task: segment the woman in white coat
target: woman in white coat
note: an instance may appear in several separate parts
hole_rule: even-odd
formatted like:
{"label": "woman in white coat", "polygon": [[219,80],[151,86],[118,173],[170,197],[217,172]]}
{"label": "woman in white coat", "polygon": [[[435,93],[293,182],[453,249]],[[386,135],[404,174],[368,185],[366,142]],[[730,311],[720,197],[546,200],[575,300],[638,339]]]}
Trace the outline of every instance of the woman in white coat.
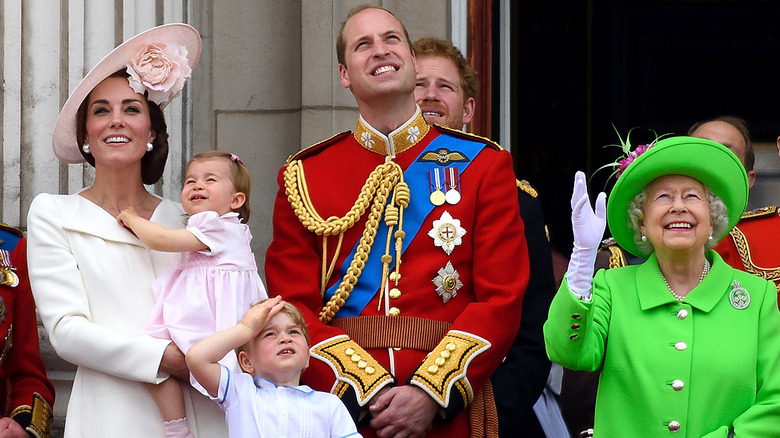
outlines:
{"label": "woman in white coat", "polygon": [[[148,193],[144,185],[158,182],[168,154],[167,130],[161,108],[177,96],[198,60],[202,43],[196,30],[184,24],[169,24],[141,33],[116,48],[88,73],[63,106],[55,127],[53,147],[56,156],[65,163],[87,162],[96,168],[94,184],[74,195],[39,194],[33,201],[28,215],[29,269],[32,287],[40,316],[58,355],[78,366],[68,406],[65,429],[65,437],[164,437],[162,417],[145,383],[158,383],[171,374],[188,381],[188,371],[181,351],[171,342],[137,334],[146,325],[154,300],[150,285],[166,268],[180,260],[180,253],[160,253],[151,250],[114,219],[122,209],[132,207],[144,217],[170,228],[183,228],[185,218],[180,205]],[[224,417],[219,407],[188,385],[183,385],[190,430],[199,438],[227,436]]]}

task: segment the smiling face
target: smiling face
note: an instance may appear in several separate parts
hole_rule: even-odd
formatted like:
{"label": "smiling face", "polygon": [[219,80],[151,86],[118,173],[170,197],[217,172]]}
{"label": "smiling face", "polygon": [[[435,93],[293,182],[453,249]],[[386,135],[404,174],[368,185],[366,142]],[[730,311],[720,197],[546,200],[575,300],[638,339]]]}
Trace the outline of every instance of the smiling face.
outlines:
{"label": "smiling face", "polygon": [[185,211],[190,215],[206,211],[216,211],[220,216],[231,211],[238,209],[245,201],[245,195],[240,192],[236,192],[233,183],[230,178],[230,162],[223,159],[216,158],[214,159],[197,159],[191,162],[188,167],[181,196],[181,202]]}
{"label": "smiling face", "polygon": [[344,53],[345,64],[339,64],[339,74],[342,85],[351,90],[359,105],[376,97],[380,97],[412,95],[416,72],[415,60],[401,24],[395,17],[381,9],[370,8],[361,11],[349,18],[343,29]]}
{"label": "smiling face", "polygon": [[652,244],[657,255],[663,257],[675,252],[684,251],[693,254],[703,250],[709,236],[713,231],[710,218],[710,210],[707,192],[703,184],[697,180],[686,176],[678,175],[668,175],[657,178],[646,187],[647,199],[645,210],[645,218],[641,225],[641,231]]}
{"label": "smiling face", "polygon": [[415,91],[415,100],[420,107],[424,117],[429,123],[435,123],[459,130],[473,118],[474,106],[474,98],[468,98],[464,103],[464,95],[457,67],[453,61],[441,56],[422,56],[417,59],[418,70]]}
{"label": "smiling face", "polygon": [[86,109],[85,142],[90,144],[90,151],[95,160],[96,168],[102,165],[113,166],[123,166],[129,163],[137,163],[140,167],[140,160],[147,151],[146,144],[156,137],[152,129],[147,101],[142,95],[134,92],[125,78],[109,77],[98,84],[90,93]]}
{"label": "smiling face", "polygon": [[307,340],[301,327],[286,312],[279,312],[273,316],[265,327],[248,345],[246,351],[241,351],[238,357],[241,367],[252,376],[262,376],[279,385],[298,386],[301,373],[309,365],[309,352]]}

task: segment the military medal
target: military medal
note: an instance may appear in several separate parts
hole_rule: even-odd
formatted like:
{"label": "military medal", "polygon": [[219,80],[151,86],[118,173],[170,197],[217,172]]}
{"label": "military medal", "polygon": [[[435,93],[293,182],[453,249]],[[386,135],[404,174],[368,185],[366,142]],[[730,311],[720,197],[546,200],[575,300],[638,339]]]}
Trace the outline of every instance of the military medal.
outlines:
{"label": "military medal", "polygon": [[458,290],[464,285],[459,279],[459,274],[453,267],[450,261],[448,261],[445,267],[438,270],[438,275],[432,280],[436,286],[436,292],[441,298],[444,303],[447,303],[451,298],[456,296]]}
{"label": "military medal", "polygon": [[458,169],[455,167],[451,167],[446,169],[445,170],[445,183],[448,188],[445,197],[447,203],[451,205],[455,205],[459,202],[461,198],[459,178]]}
{"label": "military medal", "polygon": [[440,247],[444,250],[447,255],[450,255],[454,248],[462,243],[462,237],[466,234],[466,230],[462,228],[460,220],[454,218],[445,210],[439,219],[433,221],[433,228],[427,233],[434,241],[435,246]]}
{"label": "military medal", "polygon": [[435,206],[440,206],[444,204],[446,199],[446,195],[442,192],[443,185],[441,176],[438,168],[434,168],[429,171],[429,177],[431,189],[430,202]]}
{"label": "military medal", "polygon": [[0,278],[0,285],[3,285],[12,287],[16,287],[19,283],[19,279],[17,275],[11,270],[7,268],[0,268],[0,274],[3,278]]}
{"label": "military medal", "polygon": [[9,251],[4,249],[0,249],[0,285],[4,285],[12,287],[18,286],[19,282],[19,278],[15,272],[13,272],[16,268],[14,264]]}
{"label": "military medal", "polygon": [[748,291],[743,288],[739,282],[735,280],[731,285],[732,289],[729,295],[730,302],[735,309],[741,310],[747,308],[750,302],[750,297]]}

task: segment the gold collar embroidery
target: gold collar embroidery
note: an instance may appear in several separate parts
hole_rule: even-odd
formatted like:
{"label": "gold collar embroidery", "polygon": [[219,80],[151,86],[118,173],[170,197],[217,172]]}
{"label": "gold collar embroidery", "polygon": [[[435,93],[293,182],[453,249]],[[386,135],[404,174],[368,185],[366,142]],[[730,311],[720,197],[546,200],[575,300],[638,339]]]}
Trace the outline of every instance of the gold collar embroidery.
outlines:
{"label": "gold collar embroidery", "polygon": [[358,124],[353,135],[357,142],[366,149],[381,155],[393,157],[411,148],[427,135],[430,128],[424,119],[418,106],[415,113],[407,122],[386,136],[375,129],[364,120],[361,115],[359,119]]}

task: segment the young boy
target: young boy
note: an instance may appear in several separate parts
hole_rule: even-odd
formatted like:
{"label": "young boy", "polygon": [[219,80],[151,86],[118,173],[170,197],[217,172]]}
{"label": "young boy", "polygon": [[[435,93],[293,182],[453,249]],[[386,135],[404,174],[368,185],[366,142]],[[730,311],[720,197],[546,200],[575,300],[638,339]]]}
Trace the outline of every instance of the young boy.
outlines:
{"label": "young boy", "polygon": [[[233,437],[360,437],[353,421],[339,398],[332,394],[313,390],[305,385],[299,386],[300,374],[309,365],[308,334],[304,320],[299,310],[278,296],[260,302],[249,309],[238,324],[209,336],[193,345],[186,356],[190,372],[219,404],[225,412],[229,433]],[[234,374],[217,362],[232,349],[236,349],[239,364],[246,373]]]}

